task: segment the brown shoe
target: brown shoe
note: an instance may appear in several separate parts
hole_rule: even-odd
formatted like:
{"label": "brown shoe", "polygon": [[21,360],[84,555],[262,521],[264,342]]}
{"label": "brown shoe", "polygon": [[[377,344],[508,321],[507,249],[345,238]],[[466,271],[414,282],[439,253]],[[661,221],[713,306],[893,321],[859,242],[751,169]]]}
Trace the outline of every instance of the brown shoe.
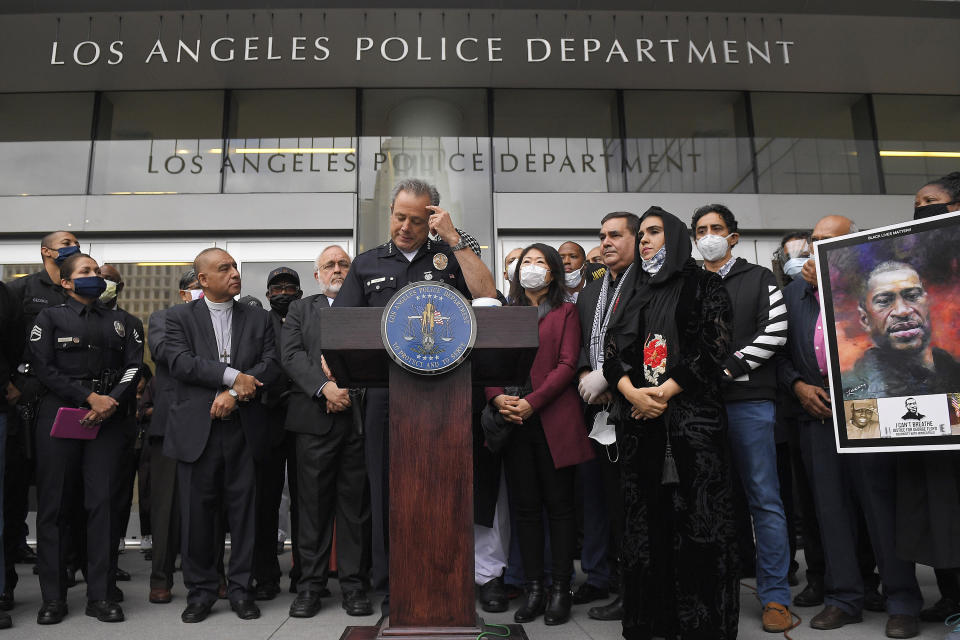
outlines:
{"label": "brown shoe", "polygon": [[765,632],[780,633],[790,630],[793,626],[793,621],[792,616],[787,607],[781,604],[774,602],[770,602],[764,607],[762,617],[762,627]]}
{"label": "brown shoe", "polygon": [[150,590],[149,597],[149,602],[157,604],[161,604],[170,603],[172,600],[172,594],[169,589],[159,588],[154,588]]}
{"label": "brown shoe", "polygon": [[847,613],[838,607],[833,605],[827,605],[824,609],[810,620],[810,627],[819,630],[830,630],[839,628],[848,624],[858,623],[862,622],[862,614],[859,613],[855,615]]}
{"label": "brown shoe", "polygon": [[919,634],[919,629],[918,618],[914,616],[902,614],[895,614],[890,616],[886,624],[886,636],[889,638],[895,638],[899,639],[912,638]]}

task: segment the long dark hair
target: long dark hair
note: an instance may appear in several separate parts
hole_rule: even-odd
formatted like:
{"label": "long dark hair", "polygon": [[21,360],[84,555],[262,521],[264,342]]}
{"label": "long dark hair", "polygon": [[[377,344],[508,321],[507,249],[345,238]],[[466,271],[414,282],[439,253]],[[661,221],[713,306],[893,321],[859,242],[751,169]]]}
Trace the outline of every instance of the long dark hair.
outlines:
{"label": "long dark hair", "polygon": [[562,260],[556,249],[551,246],[541,243],[534,243],[524,248],[518,259],[518,265],[511,280],[510,295],[510,306],[530,306],[530,302],[527,298],[525,291],[520,284],[520,273],[524,257],[532,249],[536,249],[544,255],[552,277],[544,300],[553,308],[557,308],[566,301],[564,270]]}

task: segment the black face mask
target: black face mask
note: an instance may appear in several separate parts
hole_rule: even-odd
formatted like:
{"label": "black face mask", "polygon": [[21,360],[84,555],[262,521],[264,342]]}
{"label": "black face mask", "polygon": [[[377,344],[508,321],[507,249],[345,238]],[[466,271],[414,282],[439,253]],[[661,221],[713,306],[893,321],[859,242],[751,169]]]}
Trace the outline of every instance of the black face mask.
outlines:
{"label": "black face mask", "polygon": [[926,218],[948,213],[948,207],[955,202],[951,202],[949,203],[939,203],[931,204],[919,207],[915,207],[914,214],[914,220]]}
{"label": "black face mask", "polygon": [[272,309],[277,312],[282,316],[284,316],[288,313],[289,306],[293,301],[298,299],[302,296],[302,292],[297,294],[278,294],[269,298],[269,303]]}

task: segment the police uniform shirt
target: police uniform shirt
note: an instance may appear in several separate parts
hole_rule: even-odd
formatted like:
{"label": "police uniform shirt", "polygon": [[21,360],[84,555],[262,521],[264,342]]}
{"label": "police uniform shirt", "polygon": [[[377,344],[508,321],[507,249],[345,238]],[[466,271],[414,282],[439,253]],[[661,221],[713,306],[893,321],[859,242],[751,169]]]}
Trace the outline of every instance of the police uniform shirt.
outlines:
{"label": "police uniform shirt", "polygon": [[[45,308],[52,307],[66,303],[69,297],[65,290],[57,283],[53,283],[45,269],[24,277],[16,279],[8,283],[8,291],[20,308],[20,318],[22,325],[23,335],[28,336],[31,329],[39,313]],[[25,348],[24,361],[29,361],[29,348]]]}
{"label": "police uniform shirt", "polygon": [[448,244],[428,239],[416,252],[412,260],[408,260],[392,241],[360,254],[353,262],[342,286],[333,303],[333,307],[385,306],[396,291],[409,283],[423,281],[444,283],[457,288],[467,299],[473,299],[459,264]]}
{"label": "police uniform shirt", "polygon": [[66,303],[40,312],[30,330],[28,345],[37,377],[52,394],[75,406],[81,406],[91,392],[90,381],[101,377],[105,371],[113,371],[117,382],[107,393],[121,403],[134,397],[138,372],[143,360],[143,339],[139,321],[126,312],[110,310],[97,303],[88,306],[70,297]]}

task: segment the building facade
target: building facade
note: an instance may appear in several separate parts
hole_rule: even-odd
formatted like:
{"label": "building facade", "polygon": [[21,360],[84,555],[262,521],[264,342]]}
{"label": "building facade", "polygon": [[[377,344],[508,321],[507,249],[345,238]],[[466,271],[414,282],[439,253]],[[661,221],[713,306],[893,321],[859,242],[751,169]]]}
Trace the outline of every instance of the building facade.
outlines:
{"label": "building facade", "polygon": [[0,11],[0,253],[6,279],[36,267],[39,236],[52,229],[70,229],[98,260],[125,265],[139,316],[165,304],[181,269],[203,246],[224,246],[239,259],[245,293],[263,296],[266,272],[278,263],[293,265],[308,282],[315,254],[332,242],[356,254],[386,240],[390,188],[401,177],[421,177],[436,183],[457,224],[476,235],[495,274],[506,250],[537,239],[554,244],[574,238],[590,249],[602,214],[621,209],[641,212],[655,203],[686,219],[698,205],[722,201],[737,213],[743,235],[738,254],[765,264],[783,231],[807,228],[828,212],[849,215],[864,229],[910,218],[913,192],[925,182],[960,168],[960,2],[834,2],[811,9],[810,2],[677,2],[666,13],[653,2],[622,2],[493,2],[369,3],[365,9],[334,1],[325,9],[303,9],[290,2],[144,0],[135,4],[106,0],[9,0]]}

